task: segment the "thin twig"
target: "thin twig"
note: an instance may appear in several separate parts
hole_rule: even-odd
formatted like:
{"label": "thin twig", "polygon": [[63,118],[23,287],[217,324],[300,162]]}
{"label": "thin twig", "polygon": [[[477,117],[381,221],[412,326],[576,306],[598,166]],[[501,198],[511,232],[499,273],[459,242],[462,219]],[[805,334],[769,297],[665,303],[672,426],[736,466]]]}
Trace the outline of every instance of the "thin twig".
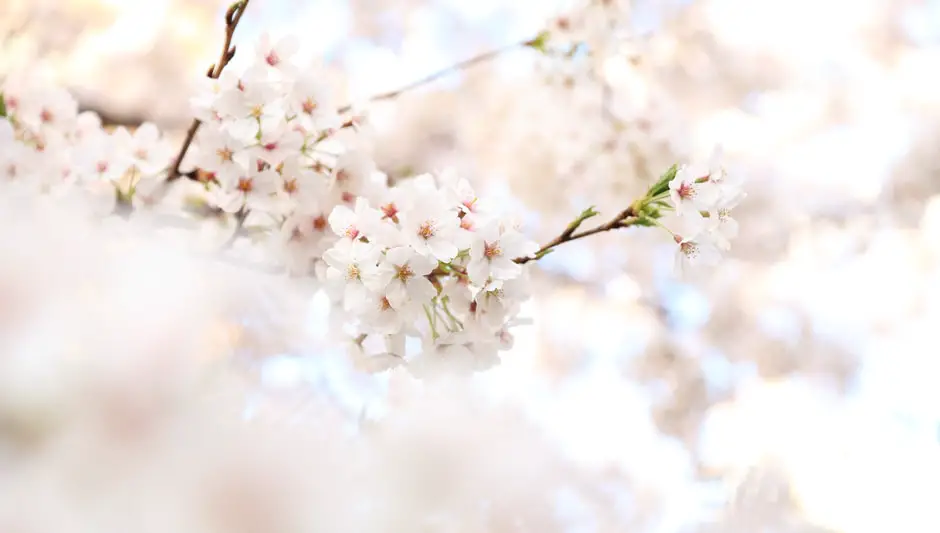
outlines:
{"label": "thin twig", "polygon": [[220,250],[226,250],[233,246],[238,237],[242,236],[243,232],[244,223],[250,213],[249,209],[243,208],[235,213],[235,228],[231,236],[220,246]]}
{"label": "thin twig", "polygon": [[579,232],[576,231],[577,225],[570,226],[557,237],[547,244],[543,246],[532,256],[515,258],[514,262],[518,264],[524,264],[530,261],[538,260],[559,245],[596,234],[616,229],[629,227],[635,224],[639,219],[637,208],[632,205],[619,213],[612,219],[608,222],[600,226]]}
{"label": "thin twig", "polygon": [[[218,79],[225,67],[233,59],[236,49],[231,43],[236,28],[250,0],[240,0],[229,7],[225,15],[226,30],[224,42],[219,61],[208,68],[207,76],[212,79]],[[184,174],[180,173],[180,166],[201,124],[200,119],[194,119],[187,132],[184,141],[167,177],[167,181],[173,181],[184,175],[192,180],[196,178],[196,172]]]}
{"label": "thin twig", "polygon": [[[448,75],[465,70],[475,65],[492,60],[508,52],[521,47],[531,47],[538,43],[538,37],[513,43],[490,51],[489,51],[454,64],[397,89],[375,95],[369,98],[369,102],[383,101],[395,98],[404,93],[428,84]],[[338,109],[339,114],[346,113],[354,107],[351,103]]]}

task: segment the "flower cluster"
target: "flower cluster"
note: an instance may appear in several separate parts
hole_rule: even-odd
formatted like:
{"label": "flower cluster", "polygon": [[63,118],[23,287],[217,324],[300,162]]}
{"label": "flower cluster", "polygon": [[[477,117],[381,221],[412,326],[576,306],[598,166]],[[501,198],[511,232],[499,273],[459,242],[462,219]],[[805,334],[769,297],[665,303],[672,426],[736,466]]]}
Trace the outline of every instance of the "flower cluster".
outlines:
{"label": "flower cluster", "polygon": [[156,177],[167,167],[172,154],[171,148],[154,124],[144,123],[132,133],[122,126],[109,131],[103,128],[100,117],[92,112],[79,112],[77,101],[65,90],[51,86],[39,77],[16,74],[6,80],[0,92],[3,110],[0,120],[0,150],[2,154],[0,176],[22,191],[66,194],[77,190],[88,193],[103,213],[112,213],[119,198],[129,198],[138,183]]}
{"label": "flower cluster", "polygon": [[384,189],[383,177],[377,172],[367,151],[355,145],[355,119],[343,121],[332,100],[329,89],[313,68],[304,68],[292,61],[298,43],[293,37],[275,41],[264,35],[251,63],[243,72],[227,70],[217,79],[208,79],[206,90],[193,100],[196,115],[203,123],[188,161],[204,172],[208,183],[208,202],[223,211],[235,215],[243,221],[250,216],[255,222],[272,229],[277,253],[293,275],[312,274],[322,254],[336,239],[328,230],[327,218],[337,205],[353,205],[358,197]]}
{"label": "flower cluster", "polygon": [[396,364],[405,360],[405,338],[420,339],[421,353],[408,366],[415,370],[440,361],[466,369],[486,367],[496,361],[496,352],[512,343],[509,327],[517,323],[516,314],[525,295],[523,267],[513,259],[533,254],[539,248],[509,223],[495,218],[477,197],[467,181],[452,174],[440,175],[441,187],[431,175],[417,176],[389,189],[365,150],[355,146],[354,120],[344,121],[318,78],[291,62],[297,42],[287,39],[275,43],[264,37],[252,64],[242,72],[227,71],[193,102],[203,126],[196,140],[193,163],[207,173],[209,203],[244,220],[250,215],[280,228],[274,234],[291,273],[317,276],[351,319],[357,344],[364,354]]}
{"label": "flower cluster", "polygon": [[686,165],[679,168],[668,184],[668,198],[677,218],[676,229],[670,231],[678,247],[676,255],[676,270],[683,273],[698,265],[714,266],[719,261],[721,252],[730,250],[730,241],[738,235],[738,222],[731,216],[731,212],[746,196],[742,189],[741,175],[727,172],[720,162],[721,151],[716,150],[709,163]]}
{"label": "flower cluster", "polygon": [[520,322],[516,315],[526,295],[523,267],[514,260],[537,252],[538,244],[525,238],[511,222],[497,217],[476,195],[468,182],[449,172],[437,177],[425,174],[389,189],[375,207],[361,197],[352,209],[339,205],[328,220],[339,240],[324,256],[329,287],[342,300],[344,309],[355,315],[359,344],[365,357],[380,357],[392,366],[405,360],[406,337],[420,339],[420,353],[408,358],[409,368],[421,372],[455,367],[464,370],[485,368],[497,361],[497,351],[511,346],[513,338],[508,328]]}
{"label": "flower cluster", "polygon": [[132,132],[124,128],[104,128],[97,114],[79,111],[76,101],[66,92],[29,77],[10,77],[0,89],[0,175],[38,194],[88,193],[104,214],[144,212],[158,203],[166,208],[164,185],[183,176],[204,193],[203,199],[216,214],[233,222],[225,245],[260,234],[279,264],[292,276],[314,279],[322,284],[351,329],[359,360],[379,370],[405,362],[417,373],[448,368],[482,369],[498,361],[497,352],[512,345],[511,327],[520,323],[520,305],[528,295],[524,265],[563,243],[612,229],[658,225],[661,212],[674,211],[684,228],[670,231],[679,247],[679,265],[714,262],[738,231],[729,211],[744,197],[739,185],[716,162],[670,169],[643,197],[606,224],[577,232],[581,223],[599,213],[589,208],[556,239],[541,248],[479,199],[467,180],[449,171],[403,179],[390,188],[386,175],[377,169],[360,128],[362,120],[337,107],[317,70],[293,61],[299,43],[293,37],[275,41],[265,35],[243,71],[214,69],[192,104],[196,120],[178,156],[153,124],[143,124]]}

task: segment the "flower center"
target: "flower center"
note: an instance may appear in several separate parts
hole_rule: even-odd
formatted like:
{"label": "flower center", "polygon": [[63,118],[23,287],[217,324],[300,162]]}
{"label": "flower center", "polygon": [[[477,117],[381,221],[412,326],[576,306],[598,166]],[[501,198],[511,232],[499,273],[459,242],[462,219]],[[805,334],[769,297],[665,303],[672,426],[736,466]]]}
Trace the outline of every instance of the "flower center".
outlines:
{"label": "flower center", "polygon": [[360,270],[357,264],[351,264],[347,267],[346,278],[348,280],[359,280],[361,276]]}
{"label": "flower center", "polygon": [[396,278],[405,283],[415,275],[413,271],[408,264],[405,264],[400,266],[396,266]]}
{"label": "flower center", "polygon": [[344,234],[348,239],[354,240],[358,237],[360,233],[358,229],[351,225],[351,226],[347,227]]}
{"label": "flower center", "polygon": [[498,242],[492,243],[484,242],[484,257],[490,260],[501,256],[502,252]]}
{"label": "flower center", "polygon": [[680,198],[685,199],[690,199],[695,196],[695,190],[691,184],[686,183],[682,183],[678,189],[677,192]]}
{"label": "flower center", "polygon": [[237,190],[247,194],[251,192],[253,188],[252,179],[247,177],[242,177],[238,179]]}
{"label": "flower center", "polygon": [[699,252],[698,246],[691,242],[684,242],[680,244],[680,250],[686,257],[690,259],[694,259],[698,256]]}
{"label": "flower center", "polygon": [[394,203],[390,203],[380,207],[384,215],[384,218],[393,218],[398,214],[398,210]]}
{"label": "flower center", "polygon": [[434,226],[433,221],[425,221],[418,227],[417,235],[426,240],[429,239],[435,235]]}
{"label": "flower center", "polygon": [[228,147],[224,147],[217,150],[216,152],[221,162],[229,162],[233,160],[233,152]]}
{"label": "flower center", "polygon": [[313,227],[316,231],[324,231],[328,223],[326,218],[322,214],[314,219],[312,223]]}
{"label": "flower center", "polygon": [[317,109],[318,105],[313,99],[308,97],[302,104],[302,108],[304,113],[310,115],[314,113]]}

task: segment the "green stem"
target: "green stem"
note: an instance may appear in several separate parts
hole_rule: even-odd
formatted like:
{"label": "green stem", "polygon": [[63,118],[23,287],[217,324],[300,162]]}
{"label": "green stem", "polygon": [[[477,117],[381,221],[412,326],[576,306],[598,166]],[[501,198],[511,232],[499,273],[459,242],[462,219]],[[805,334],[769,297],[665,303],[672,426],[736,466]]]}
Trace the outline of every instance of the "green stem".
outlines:
{"label": "green stem", "polygon": [[427,304],[423,305],[423,306],[427,320],[431,329],[432,335],[432,339],[435,340],[439,338],[439,334],[437,332],[435,322],[428,308]]}

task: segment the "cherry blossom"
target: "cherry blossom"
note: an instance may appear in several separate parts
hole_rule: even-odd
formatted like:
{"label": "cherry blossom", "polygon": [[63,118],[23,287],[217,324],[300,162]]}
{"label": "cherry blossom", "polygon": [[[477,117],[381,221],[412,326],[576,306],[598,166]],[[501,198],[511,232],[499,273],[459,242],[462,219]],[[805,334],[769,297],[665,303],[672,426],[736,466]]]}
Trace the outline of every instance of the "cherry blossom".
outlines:
{"label": "cherry blossom", "polygon": [[407,242],[420,253],[444,262],[450,262],[456,256],[459,251],[454,239],[458,232],[460,225],[455,211],[446,205],[438,195],[426,195],[410,210],[406,212],[401,216],[403,232]]}
{"label": "cherry blossom", "polygon": [[212,173],[214,178],[224,183],[229,183],[235,180],[246,172],[249,158],[248,152],[244,150],[245,145],[223,131],[212,128],[202,128],[199,133],[196,148],[195,164],[200,168]]}
{"label": "cherry blossom", "polygon": [[303,135],[295,130],[281,117],[266,117],[260,121],[258,142],[255,146],[255,155],[259,158],[276,167],[299,152],[304,143]]}
{"label": "cherry blossom", "polygon": [[326,274],[328,279],[334,286],[342,288],[344,308],[348,311],[362,309],[367,303],[369,299],[369,292],[364,281],[375,273],[378,256],[380,252],[374,245],[356,240],[344,240],[339,241],[324,254],[324,259],[329,267]]}
{"label": "cherry blossom", "polygon": [[669,183],[670,197],[678,213],[686,213],[693,211],[708,211],[718,199],[718,188],[708,180],[711,172],[698,165],[680,167],[676,177]]}
{"label": "cherry blossom", "polygon": [[522,270],[522,266],[514,262],[514,258],[527,256],[537,252],[538,244],[526,238],[520,233],[512,228],[507,229],[494,220],[476,232],[470,250],[470,261],[467,267],[467,271],[472,281],[482,286],[487,285],[491,279],[496,280],[512,279],[519,276]]}
{"label": "cherry blossom", "polygon": [[[476,193],[471,178],[451,169],[396,178],[394,185],[375,165],[367,116],[340,109],[318,70],[296,62],[297,38],[275,40],[265,33],[245,69],[215,69],[191,102],[197,133],[176,154],[154,124],[144,123],[132,132],[120,127],[108,133],[95,113],[79,113],[74,97],[36,77],[12,76],[0,88],[8,116],[0,119],[0,176],[23,184],[30,194],[83,194],[93,201],[102,216],[139,217],[158,210],[190,221],[196,212],[208,219],[196,232],[215,226],[211,242],[229,252],[265,259],[296,282],[324,288],[334,304],[332,319],[345,326],[354,340],[354,358],[384,357],[375,370],[404,364],[417,374],[432,374],[440,370],[479,371],[499,362],[499,352],[513,346],[513,330],[528,323],[520,311],[530,292],[527,264],[568,241],[604,231],[640,226],[668,231],[675,242],[678,271],[715,264],[738,232],[732,211],[745,197],[740,176],[723,168],[719,150],[706,163],[694,162],[672,169],[635,201],[610,207],[622,217],[588,230],[596,211],[589,208],[543,249],[527,236],[518,219]],[[593,53],[610,51],[614,43],[593,37],[618,10],[597,5],[570,24],[578,26]],[[405,354],[406,340],[421,346],[420,353]],[[179,153],[180,169],[169,168]],[[590,80],[590,68],[579,74]]]}
{"label": "cherry blossom", "polygon": [[221,189],[213,189],[212,200],[218,207],[229,213],[234,213],[246,210],[268,212],[276,210],[276,200],[275,195],[280,191],[281,179],[275,170],[258,162],[249,165],[248,170],[241,175],[230,181],[223,183]]}
{"label": "cherry blossom", "polygon": [[409,247],[402,246],[388,249],[383,261],[379,266],[374,279],[374,286],[376,290],[385,294],[396,308],[403,308],[410,302],[416,301],[422,303],[427,303],[437,295],[437,291],[432,284],[426,277],[437,267],[437,263],[428,257],[419,254]]}
{"label": "cherry blossom", "polygon": [[299,48],[299,39],[295,36],[287,36],[276,41],[266,32],[260,36],[258,45],[255,52],[257,61],[259,65],[265,65],[285,76],[292,76],[297,67],[292,61],[294,55]]}
{"label": "cherry blossom", "polygon": [[329,88],[322,83],[322,79],[313,72],[303,72],[294,80],[288,100],[291,110],[305,131],[321,131],[337,129],[341,124],[340,116],[336,111],[336,106],[329,92]]}
{"label": "cherry blossom", "polygon": [[707,232],[702,231],[690,233],[685,235],[675,235],[674,239],[677,245],[676,256],[676,271],[681,275],[686,275],[703,265],[712,266],[718,263],[720,259],[720,252],[714,241]]}
{"label": "cherry blossom", "polygon": [[114,134],[118,136],[117,142],[121,145],[120,149],[131,155],[133,164],[142,173],[146,175],[156,174],[167,167],[171,162],[173,151],[168,142],[162,138],[160,131],[154,124],[149,122],[140,125],[132,134],[128,134],[126,130],[119,130]]}

